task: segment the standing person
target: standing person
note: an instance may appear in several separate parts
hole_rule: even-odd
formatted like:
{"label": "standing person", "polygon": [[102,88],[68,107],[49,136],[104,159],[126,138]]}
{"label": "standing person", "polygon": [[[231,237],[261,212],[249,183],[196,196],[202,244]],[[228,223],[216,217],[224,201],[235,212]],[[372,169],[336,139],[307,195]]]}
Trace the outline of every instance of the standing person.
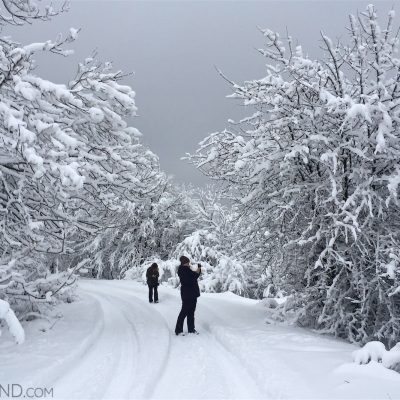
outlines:
{"label": "standing person", "polygon": [[159,273],[158,266],[155,262],[147,269],[146,273],[146,277],[149,290],[149,302],[152,303],[153,301],[153,290],[154,292],[154,302],[158,304],[158,288],[159,282],[158,284]]}
{"label": "standing person", "polygon": [[181,284],[181,291],[182,307],[177,320],[175,331],[176,335],[183,335],[183,326],[185,318],[187,318],[188,333],[190,333],[199,334],[195,329],[194,315],[198,297],[200,296],[200,292],[198,284],[198,279],[201,273],[201,266],[199,263],[196,271],[193,271],[190,266],[190,260],[184,256],[180,256],[180,262],[181,264],[178,269],[178,274]]}

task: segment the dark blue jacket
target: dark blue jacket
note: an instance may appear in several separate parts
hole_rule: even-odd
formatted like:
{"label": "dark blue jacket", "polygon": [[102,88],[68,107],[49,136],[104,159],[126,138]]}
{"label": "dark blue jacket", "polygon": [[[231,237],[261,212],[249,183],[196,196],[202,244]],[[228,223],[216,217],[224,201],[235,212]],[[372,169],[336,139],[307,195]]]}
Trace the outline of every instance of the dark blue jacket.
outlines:
{"label": "dark blue jacket", "polygon": [[178,275],[180,279],[181,285],[181,296],[182,300],[187,299],[192,299],[196,298],[200,296],[200,292],[198,284],[198,279],[201,274],[191,270],[189,266],[180,265],[178,269]]}

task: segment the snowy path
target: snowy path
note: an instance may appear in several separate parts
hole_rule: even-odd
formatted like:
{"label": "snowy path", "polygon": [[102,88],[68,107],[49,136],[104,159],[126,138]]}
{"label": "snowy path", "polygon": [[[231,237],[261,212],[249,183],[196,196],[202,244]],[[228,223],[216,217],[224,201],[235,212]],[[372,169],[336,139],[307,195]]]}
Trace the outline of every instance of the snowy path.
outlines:
{"label": "snowy path", "polygon": [[[151,347],[157,355],[160,350],[165,354],[164,361],[156,373],[155,369],[160,365],[152,351],[146,354],[152,370],[148,370],[149,383],[154,389],[151,397],[158,398],[195,398],[199,397],[214,398],[264,398],[263,394],[257,389],[257,385],[248,372],[242,366],[239,360],[229,352],[206,330],[199,336],[176,337],[173,334],[180,303],[176,296],[167,293],[163,295],[162,303],[157,304],[150,304],[143,301],[147,295],[146,290],[140,290],[140,298],[137,297],[137,291],[134,295],[131,288],[127,288],[123,281],[118,291],[124,296],[138,302],[149,315],[157,315],[159,324],[154,323],[153,328],[160,340],[166,337],[170,338],[168,346],[157,344]],[[149,349],[148,343],[143,341],[141,348]]]}
{"label": "snowy path", "polygon": [[60,307],[64,316],[50,330],[42,321],[28,324],[27,343],[16,347],[5,334],[0,343],[1,366],[0,371],[0,385],[17,383],[26,387],[54,388],[54,397],[60,399],[130,399],[140,398],[171,399],[271,399],[280,398],[295,399],[380,398],[393,399],[400,398],[400,375],[379,365],[358,366],[351,363],[351,352],[355,347],[344,342],[321,336],[298,328],[265,324],[265,309],[255,301],[240,298],[231,294],[205,294],[200,297],[196,314],[196,328],[202,333],[198,336],[176,337],[173,332],[180,305],[179,291],[160,286],[160,304],[149,304],[147,300],[147,287],[138,283],[125,281],[97,281],[83,280],[80,284],[81,300]]}

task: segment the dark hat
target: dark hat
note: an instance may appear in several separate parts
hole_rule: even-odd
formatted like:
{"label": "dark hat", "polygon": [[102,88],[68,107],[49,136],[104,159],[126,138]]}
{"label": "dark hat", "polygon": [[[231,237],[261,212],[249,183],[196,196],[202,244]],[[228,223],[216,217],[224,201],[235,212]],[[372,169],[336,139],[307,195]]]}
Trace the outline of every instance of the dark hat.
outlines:
{"label": "dark hat", "polygon": [[180,260],[181,265],[182,265],[186,264],[190,262],[189,258],[188,258],[185,256],[181,256],[179,260]]}

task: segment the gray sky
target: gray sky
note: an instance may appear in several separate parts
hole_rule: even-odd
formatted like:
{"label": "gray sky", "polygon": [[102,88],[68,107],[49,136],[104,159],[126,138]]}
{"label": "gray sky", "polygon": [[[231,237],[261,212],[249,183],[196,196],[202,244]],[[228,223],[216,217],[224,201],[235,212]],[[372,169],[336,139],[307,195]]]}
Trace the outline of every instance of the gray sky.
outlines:
{"label": "gray sky", "polygon": [[[77,41],[71,46],[75,51],[74,55],[66,59],[55,56],[40,60],[38,72],[42,77],[64,84],[74,75],[77,62],[90,55],[94,49],[98,50],[99,58],[106,61],[113,61],[116,69],[136,73],[126,81],[136,90],[140,116],[135,119],[133,125],[143,132],[143,141],[159,156],[162,168],[168,173],[174,175],[176,181],[202,185],[208,182],[194,167],[179,159],[187,152],[195,152],[198,143],[209,133],[224,129],[227,125],[227,119],[238,119],[251,112],[232,99],[224,98],[232,92],[225,81],[217,74],[214,65],[218,66],[228,77],[237,82],[263,77],[265,73],[265,60],[255,49],[263,46],[263,38],[257,27],[273,29],[285,34],[287,28],[290,35],[302,44],[304,52],[315,58],[319,55],[319,33],[321,29],[330,37],[346,36],[347,15],[364,9],[371,1],[199,1],[84,1],[72,0],[70,11],[47,22],[37,22],[32,25],[18,28],[7,28],[4,32],[25,43],[54,39],[59,32],[68,32],[69,27],[82,28]],[[374,1],[382,20],[393,6],[399,14],[396,19],[400,21],[400,1]]]}

